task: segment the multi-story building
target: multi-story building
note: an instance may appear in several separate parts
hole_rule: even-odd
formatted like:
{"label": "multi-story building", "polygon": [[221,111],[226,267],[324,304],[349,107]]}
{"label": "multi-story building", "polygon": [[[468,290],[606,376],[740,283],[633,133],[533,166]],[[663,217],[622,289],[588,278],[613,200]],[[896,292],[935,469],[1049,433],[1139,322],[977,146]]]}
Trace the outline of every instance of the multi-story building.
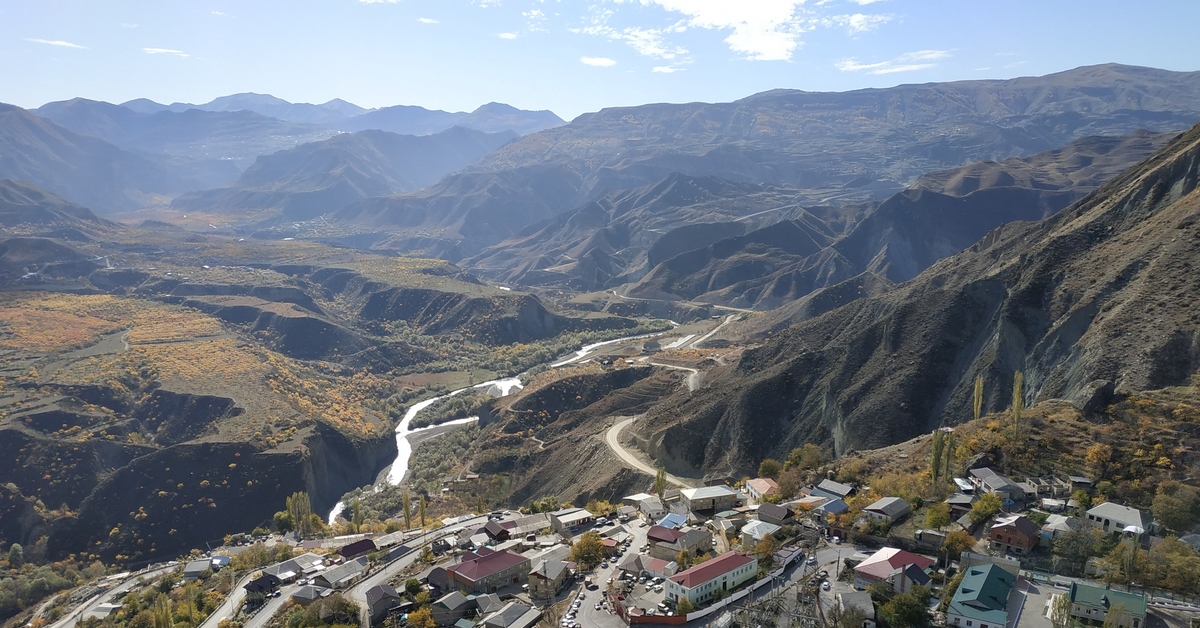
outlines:
{"label": "multi-story building", "polygon": [[729,552],[718,557],[687,569],[668,578],[665,587],[665,599],[676,604],[682,599],[687,599],[692,605],[699,605],[712,599],[719,591],[721,595],[727,594],[741,584],[753,579],[757,573],[757,560],[736,552]]}

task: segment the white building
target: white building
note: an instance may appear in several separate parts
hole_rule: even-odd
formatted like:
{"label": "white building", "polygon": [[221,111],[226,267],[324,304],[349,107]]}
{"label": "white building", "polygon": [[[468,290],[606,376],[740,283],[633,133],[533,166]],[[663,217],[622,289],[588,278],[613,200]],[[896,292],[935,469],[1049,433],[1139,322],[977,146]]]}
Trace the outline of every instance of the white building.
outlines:
{"label": "white building", "polygon": [[1118,534],[1130,532],[1140,536],[1149,531],[1152,524],[1149,518],[1138,509],[1110,502],[1105,502],[1093,507],[1087,511],[1086,519],[1089,524],[1100,528],[1109,534]]}
{"label": "white building", "polygon": [[677,604],[682,599],[686,599],[694,605],[699,605],[710,600],[717,591],[728,593],[741,584],[753,579],[757,573],[757,560],[736,552],[730,552],[675,574],[667,580],[665,590],[665,599]]}

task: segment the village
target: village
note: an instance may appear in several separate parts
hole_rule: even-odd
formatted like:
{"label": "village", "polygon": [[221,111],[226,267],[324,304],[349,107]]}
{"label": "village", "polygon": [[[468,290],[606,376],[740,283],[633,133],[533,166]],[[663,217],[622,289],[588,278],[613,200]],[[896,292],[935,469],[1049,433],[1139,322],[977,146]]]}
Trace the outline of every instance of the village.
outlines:
{"label": "village", "polygon": [[[198,625],[204,628],[295,626],[303,608],[357,608],[359,625],[473,628],[616,628],[633,624],[740,626],[765,624],[852,627],[939,625],[972,628],[1055,628],[1078,625],[1194,627],[1200,620],[1196,588],[1168,593],[1169,583],[1136,582],[1134,564],[1162,553],[1183,553],[1183,573],[1199,562],[1200,535],[1168,536],[1146,511],[1112,502],[1087,504],[1093,481],[1081,476],[1010,479],[981,461],[952,482],[957,492],[937,503],[916,504],[888,495],[863,506],[859,487],[827,478],[801,487],[794,499],[781,500],[779,484],[769,476],[692,488],[669,488],[660,476],[648,493],[631,494],[599,511],[536,502],[522,512],[505,510],[443,519],[436,527],[308,540],[295,533],[269,535],[110,581],[51,628],[98,625],[124,608],[122,599],[132,587],[171,573],[179,586],[199,580],[240,577],[223,603]],[[233,574],[230,562],[249,550],[270,553],[271,548],[286,548],[288,559]],[[1127,556],[1125,565],[1113,564],[1113,554]]]}

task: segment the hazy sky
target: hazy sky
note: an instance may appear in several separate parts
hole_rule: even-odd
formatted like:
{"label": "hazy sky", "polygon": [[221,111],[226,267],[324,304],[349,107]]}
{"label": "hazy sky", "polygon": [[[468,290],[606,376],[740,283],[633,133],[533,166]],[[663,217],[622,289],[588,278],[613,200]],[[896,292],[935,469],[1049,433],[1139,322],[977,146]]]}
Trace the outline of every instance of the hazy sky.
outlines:
{"label": "hazy sky", "polygon": [[1189,71],[1200,69],[1200,47],[1193,45],[1200,16],[1199,0],[1001,0],[596,0],[589,2],[538,0],[3,0],[0,4],[0,101],[27,107],[78,96],[117,103],[142,96],[161,102],[203,102],[235,92],[269,93],[294,102],[322,102],[339,97],[369,108],[405,103],[450,110],[469,110],[493,100],[529,109],[550,109],[567,119],[602,107],[653,102],[728,101],[769,89],[842,90],[909,83],[1046,74],[1082,65],[1113,62]]}

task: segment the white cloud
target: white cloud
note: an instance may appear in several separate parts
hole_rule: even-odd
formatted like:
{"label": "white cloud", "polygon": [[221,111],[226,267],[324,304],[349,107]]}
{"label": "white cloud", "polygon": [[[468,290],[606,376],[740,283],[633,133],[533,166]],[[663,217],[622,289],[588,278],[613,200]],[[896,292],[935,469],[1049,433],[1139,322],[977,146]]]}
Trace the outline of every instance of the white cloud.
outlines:
{"label": "white cloud", "polygon": [[672,66],[656,66],[652,68],[652,72],[657,73],[672,73],[685,70],[683,68]]}
{"label": "white cloud", "polygon": [[211,11],[211,14],[215,16],[224,17],[228,17],[228,14],[225,13],[220,11],[214,11]]}
{"label": "white cloud", "polygon": [[122,23],[118,26],[125,28],[135,29],[139,27],[139,25],[134,23]]}
{"label": "white cloud", "polygon": [[417,21],[423,24],[438,24],[440,21],[430,18],[422,17],[417,19]]}
{"label": "white cloud", "polygon": [[612,59],[603,57],[581,57],[580,60],[583,64],[598,67],[609,67],[615,65],[616,61]]}
{"label": "white cloud", "polygon": [[518,38],[518,33],[514,32],[504,32],[496,34],[496,36],[502,39],[509,40],[514,40]]}
{"label": "white cloud", "polygon": [[382,3],[395,4],[401,0],[357,0],[361,3],[368,4],[384,4]]}
{"label": "white cloud", "polygon": [[865,6],[879,2],[884,0],[849,0],[856,4],[861,6]]}
{"label": "white cloud", "polygon": [[869,63],[860,63],[854,58],[843,59],[834,64],[837,69],[844,72],[865,72],[875,75],[882,75],[918,71],[936,67],[936,63],[927,62],[951,57],[953,50],[921,50],[902,54],[892,60]]}
{"label": "white cloud", "polygon": [[952,54],[953,50],[945,50],[927,49],[905,53],[897,57],[897,61],[905,62],[920,61],[928,61],[949,58]]}
{"label": "white cloud", "polygon": [[540,9],[532,9],[528,11],[522,12],[522,16],[528,20],[527,29],[531,32],[548,32],[544,25],[547,18],[544,12]]}
{"label": "white cloud", "polygon": [[620,30],[615,29],[605,24],[598,24],[579,30],[586,34],[603,36],[615,41],[623,41],[641,55],[666,60],[671,60],[688,53],[686,49],[681,47],[668,45],[663,38],[664,34],[671,32],[676,32],[683,27],[679,25],[664,29],[645,29],[637,27],[631,27]]}
{"label": "white cloud", "polygon": [[172,55],[182,57],[189,57],[190,55],[180,50],[161,48],[143,48],[143,51],[147,54],[155,55],[160,54]]}
{"label": "white cloud", "polygon": [[684,15],[686,27],[726,31],[732,31],[724,40],[731,50],[753,60],[790,60],[799,43],[799,37],[811,27],[804,18],[803,5],[805,0],[742,0],[735,2],[728,0],[636,0],[645,5],[656,5],[667,11]]}
{"label": "white cloud", "polygon": [[50,40],[35,38],[28,38],[26,41],[52,46],[79,49],[88,49],[84,46],[63,40]]}

